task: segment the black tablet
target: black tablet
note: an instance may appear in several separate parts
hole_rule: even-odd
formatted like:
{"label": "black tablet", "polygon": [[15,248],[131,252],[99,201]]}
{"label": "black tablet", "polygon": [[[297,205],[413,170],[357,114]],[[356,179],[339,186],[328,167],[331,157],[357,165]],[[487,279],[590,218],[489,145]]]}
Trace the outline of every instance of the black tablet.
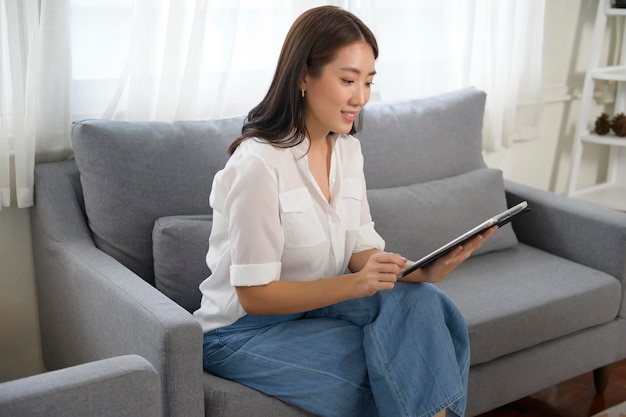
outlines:
{"label": "black tablet", "polygon": [[496,225],[500,227],[510,222],[514,216],[527,210],[529,205],[524,201],[515,206],[502,212],[499,214],[488,219],[454,239],[410,265],[398,274],[399,277],[403,277],[416,270],[425,266],[459,246],[468,241],[475,236],[485,231],[491,227]]}

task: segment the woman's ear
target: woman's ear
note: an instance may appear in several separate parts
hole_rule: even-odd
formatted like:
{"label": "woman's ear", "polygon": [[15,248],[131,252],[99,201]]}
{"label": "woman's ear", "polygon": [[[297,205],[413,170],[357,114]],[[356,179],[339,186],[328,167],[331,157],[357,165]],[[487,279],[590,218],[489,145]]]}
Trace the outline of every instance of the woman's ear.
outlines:
{"label": "woman's ear", "polygon": [[308,72],[306,66],[303,70],[301,78],[300,89],[306,91],[307,87],[307,82],[309,77],[308,74]]}

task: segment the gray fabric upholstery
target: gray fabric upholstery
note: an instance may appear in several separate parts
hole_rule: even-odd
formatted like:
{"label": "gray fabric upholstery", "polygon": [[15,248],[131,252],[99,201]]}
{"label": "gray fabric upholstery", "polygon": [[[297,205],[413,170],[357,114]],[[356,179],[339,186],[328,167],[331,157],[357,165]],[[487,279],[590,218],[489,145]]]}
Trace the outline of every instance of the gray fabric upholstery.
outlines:
{"label": "gray fabric upholstery", "polygon": [[43,358],[46,369],[54,370],[111,357],[136,353],[148,360],[160,375],[163,411],[165,415],[198,417],[203,415],[202,383],[201,378],[202,332],[199,324],[191,315],[116,260],[96,247],[89,230],[79,200],[76,196],[78,172],[74,160],[37,165],[35,176],[35,205],[31,210],[31,222],[38,306]]}
{"label": "gray fabric upholstery", "polygon": [[190,312],[194,311],[200,307],[201,294],[198,288],[201,282],[209,276],[210,271],[205,261],[212,223],[212,215],[202,216],[171,216],[158,219],[155,224],[153,232],[153,249],[155,280],[155,285],[157,289]]}
{"label": "gray fabric upholstery", "polygon": [[[368,199],[376,229],[386,241],[386,250],[402,254],[410,259],[417,260],[474,226],[507,208],[501,171],[483,168],[447,178],[411,185],[382,189],[368,190]],[[511,225],[505,225],[492,236],[474,255],[507,248],[515,245],[517,240]]]}
{"label": "gray fabric upholstery", "polygon": [[205,388],[205,411],[207,416],[234,417],[251,417],[266,416],[295,417],[313,417],[314,415],[279,401],[262,393],[237,383],[213,375],[206,372],[203,379]]}
{"label": "gray fabric upholstery", "polygon": [[486,167],[482,154],[482,136],[483,116],[486,97],[484,93],[472,88],[468,88],[433,97],[389,103],[369,103],[365,109],[363,130],[356,135],[360,139],[365,161],[364,168],[368,189],[388,188],[425,182],[457,175],[477,169]]}
{"label": "gray fabric upholstery", "polygon": [[[465,224],[453,202],[461,200],[470,208],[462,214],[487,216],[500,209],[526,199],[534,210],[514,220],[510,232],[498,231],[483,254],[473,257],[439,285],[457,304],[469,324],[472,352],[467,416],[473,416],[562,381],[626,357],[624,294],[626,287],[626,215],[508,181],[502,182],[499,172],[487,169],[481,155],[481,132],[485,93],[469,88],[436,97],[392,103],[371,103],[366,107],[365,128],[359,135],[365,159],[365,172],[374,219],[390,250],[399,250],[410,258],[441,233],[437,225]],[[137,354],[147,359],[159,374],[163,414],[172,417],[229,416],[305,416],[309,414],[241,385],[202,372],[202,330],[190,313],[200,296],[188,296],[208,273],[204,260],[211,215],[207,200],[213,175],[226,162],[226,147],[240,131],[242,117],[215,121],[163,123],[144,122],[88,121],[75,124],[73,131],[76,161],[40,164],[35,169],[35,206],[30,210],[44,363],[51,370],[120,355]],[[454,201],[445,193],[457,194]]]}
{"label": "gray fabric upholstery", "polygon": [[162,415],[159,376],[149,362],[136,355],[127,355],[88,363],[20,379],[0,384],[0,416],[41,417],[82,417],[87,416],[110,417],[153,417]]}
{"label": "gray fabric upholstery", "polygon": [[449,277],[438,285],[461,309],[469,327],[472,350],[471,365],[480,364],[588,328],[615,320],[620,307],[621,284],[610,275],[561,258],[524,244],[519,244],[511,248],[469,259]]}
{"label": "gray fabric upholstery", "polygon": [[[465,416],[475,416],[557,384],[624,358],[624,334],[626,327],[623,318],[603,325],[597,326],[534,346],[480,365],[472,366],[470,372],[468,396],[468,405]],[[501,339],[496,339],[493,343],[498,343]]]}
{"label": "gray fabric upholstery", "polygon": [[[528,201],[533,210],[518,227],[513,224],[515,230],[521,241],[542,250],[604,272],[623,282],[626,275],[626,221],[623,213],[574,199],[562,198],[555,194],[510,181],[505,181],[509,203],[523,199]],[[626,315],[626,303],[623,303],[620,316]],[[622,291],[626,291],[625,284]]]}
{"label": "gray fabric upholstery", "polygon": [[165,123],[159,122],[130,122],[93,120],[75,123],[72,128],[72,140],[76,162],[79,168],[89,226],[97,246],[149,282],[154,284],[151,234],[156,219],[164,216],[186,214],[209,214],[208,198],[214,174],[226,163],[228,146],[240,133],[243,118],[237,117],[218,121]]}

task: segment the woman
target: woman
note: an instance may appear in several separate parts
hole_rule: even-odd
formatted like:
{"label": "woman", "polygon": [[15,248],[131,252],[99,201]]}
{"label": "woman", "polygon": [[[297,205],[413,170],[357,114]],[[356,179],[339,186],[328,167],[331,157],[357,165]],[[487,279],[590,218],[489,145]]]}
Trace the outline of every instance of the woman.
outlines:
{"label": "woman", "polygon": [[285,40],[271,87],[262,102],[249,113],[241,135],[230,147],[231,158],[214,179],[210,199],[214,222],[206,261],[213,274],[201,284],[202,305],[195,313],[204,330],[204,368],[212,373],[243,384],[320,416],[425,416],[464,413],[469,362],[469,345],[466,325],[453,303],[430,283],[442,280],[479,247],[493,229],[426,267],[398,280],[398,273],[408,265],[405,257],[384,251],[384,242],[374,229],[367,201],[360,144],[352,135],[359,128],[362,108],[369,99],[379,47],[371,31],[355,16],[337,7],[325,6],[305,11],[294,23]]}

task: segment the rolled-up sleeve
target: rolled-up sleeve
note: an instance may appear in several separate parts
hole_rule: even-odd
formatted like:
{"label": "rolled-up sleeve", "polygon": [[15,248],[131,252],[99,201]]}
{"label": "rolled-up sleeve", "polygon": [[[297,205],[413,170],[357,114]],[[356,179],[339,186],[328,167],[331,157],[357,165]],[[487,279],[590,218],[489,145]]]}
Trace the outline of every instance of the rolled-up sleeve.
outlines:
{"label": "rolled-up sleeve", "polygon": [[356,253],[371,249],[378,249],[382,251],[385,249],[385,242],[383,238],[377,233],[374,227],[374,222],[369,223],[361,226],[358,233],[357,239],[353,253]]}

